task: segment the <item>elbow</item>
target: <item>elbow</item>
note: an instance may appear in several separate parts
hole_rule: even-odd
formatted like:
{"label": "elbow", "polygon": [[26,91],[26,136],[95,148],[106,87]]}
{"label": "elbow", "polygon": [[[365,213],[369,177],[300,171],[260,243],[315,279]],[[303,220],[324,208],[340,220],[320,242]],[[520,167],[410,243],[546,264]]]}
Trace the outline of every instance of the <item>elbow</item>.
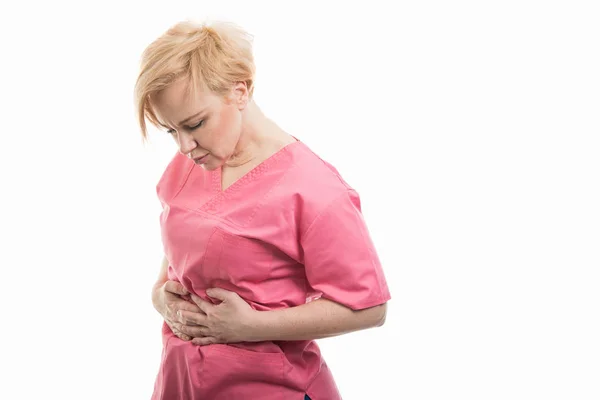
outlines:
{"label": "elbow", "polygon": [[375,326],[376,327],[380,327],[384,325],[386,320],[387,308],[387,303],[384,303],[384,304],[377,306],[378,311],[378,315],[377,322]]}

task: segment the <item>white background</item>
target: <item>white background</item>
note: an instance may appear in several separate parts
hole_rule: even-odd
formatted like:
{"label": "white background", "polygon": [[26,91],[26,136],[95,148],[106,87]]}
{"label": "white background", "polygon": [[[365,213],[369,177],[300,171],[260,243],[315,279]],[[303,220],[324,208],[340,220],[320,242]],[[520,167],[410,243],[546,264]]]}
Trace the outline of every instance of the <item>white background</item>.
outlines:
{"label": "white background", "polygon": [[600,192],[599,188],[600,16],[592,1],[519,1],[308,2],[220,1],[158,2],[4,2],[0,11],[1,69],[1,206],[2,304],[0,399],[149,399],[160,360],[160,317],[151,306],[150,289],[158,275],[161,253],[155,183],[176,149],[170,138],[153,129],[148,146],[141,143],[133,106],[133,88],[142,49],[179,19],[223,19],[237,23],[254,34],[257,71],[255,99],[265,113],[335,166],[362,197],[364,214],[381,257],[392,296],[384,327],[319,341],[344,399],[512,399],[600,399]]}

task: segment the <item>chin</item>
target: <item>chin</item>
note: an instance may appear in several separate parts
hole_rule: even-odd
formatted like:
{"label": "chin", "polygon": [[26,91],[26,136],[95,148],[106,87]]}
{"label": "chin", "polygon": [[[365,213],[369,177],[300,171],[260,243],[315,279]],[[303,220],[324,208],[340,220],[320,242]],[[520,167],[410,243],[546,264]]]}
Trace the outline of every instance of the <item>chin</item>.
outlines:
{"label": "chin", "polygon": [[205,164],[201,164],[200,167],[207,171],[212,171],[216,170],[219,166],[211,163],[207,163]]}

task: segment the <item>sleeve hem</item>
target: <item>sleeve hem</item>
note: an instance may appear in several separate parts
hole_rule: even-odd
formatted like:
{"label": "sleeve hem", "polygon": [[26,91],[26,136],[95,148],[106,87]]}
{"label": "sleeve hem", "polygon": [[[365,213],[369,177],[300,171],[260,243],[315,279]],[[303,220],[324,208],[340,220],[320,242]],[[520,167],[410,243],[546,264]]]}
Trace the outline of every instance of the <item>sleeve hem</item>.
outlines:
{"label": "sleeve hem", "polygon": [[335,302],[351,309],[354,311],[359,311],[377,306],[382,305],[386,303],[391,299],[391,295],[389,294],[384,295],[376,299],[370,299],[360,303],[354,304],[349,304],[345,302],[342,302],[330,297],[323,293],[319,298],[323,298]]}

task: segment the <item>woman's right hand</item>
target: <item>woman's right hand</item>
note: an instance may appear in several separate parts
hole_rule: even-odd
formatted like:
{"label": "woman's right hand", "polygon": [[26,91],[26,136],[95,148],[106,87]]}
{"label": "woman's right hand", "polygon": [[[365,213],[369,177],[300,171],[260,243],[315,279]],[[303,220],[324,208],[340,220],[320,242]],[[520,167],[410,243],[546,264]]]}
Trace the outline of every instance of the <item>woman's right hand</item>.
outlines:
{"label": "woman's right hand", "polygon": [[155,286],[152,291],[152,302],[155,308],[163,317],[165,321],[174,334],[182,340],[188,341],[193,338],[183,333],[176,328],[175,323],[177,319],[177,311],[184,310],[198,313],[202,313],[199,307],[192,302],[185,299],[181,296],[188,296],[191,294],[177,281],[168,280],[161,285]]}

